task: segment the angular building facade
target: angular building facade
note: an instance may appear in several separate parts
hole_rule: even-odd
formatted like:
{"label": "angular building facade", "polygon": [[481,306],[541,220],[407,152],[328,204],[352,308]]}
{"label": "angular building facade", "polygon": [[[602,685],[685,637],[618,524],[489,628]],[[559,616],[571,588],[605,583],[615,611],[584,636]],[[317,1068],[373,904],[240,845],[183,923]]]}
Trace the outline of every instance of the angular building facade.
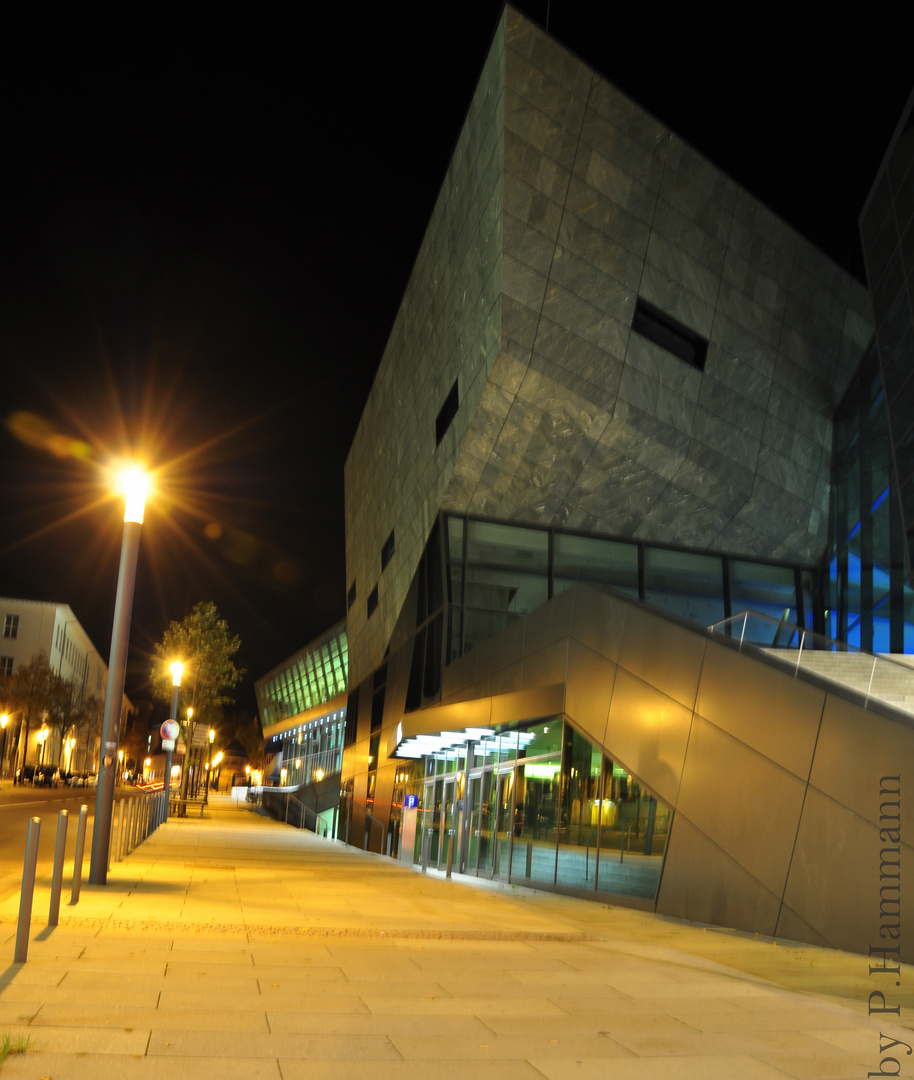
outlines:
{"label": "angular building facade", "polygon": [[[883,843],[884,816],[907,838],[912,806],[897,764],[914,753],[914,733],[908,716],[859,692],[784,653],[830,652],[823,634],[848,628],[865,600],[878,637],[893,610],[895,645],[909,628],[907,563],[868,566],[871,580],[890,581],[883,610],[861,587],[846,539],[864,515],[847,494],[860,472],[860,441],[847,434],[860,399],[847,397],[873,335],[867,291],[670,131],[516,11],[504,10],[346,464],[349,685],[339,836],[404,859],[589,895],[614,896],[677,916],[863,951],[900,922],[901,898],[885,862],[911,857],[905,841]],[[846,473],[833,477],[837,429],[845,439]],[[763,651],[743,651],[749,612]],[[898,490],[886,481],[885,515],[897,517]],[[904,669],[894,702],[904,705]]]}

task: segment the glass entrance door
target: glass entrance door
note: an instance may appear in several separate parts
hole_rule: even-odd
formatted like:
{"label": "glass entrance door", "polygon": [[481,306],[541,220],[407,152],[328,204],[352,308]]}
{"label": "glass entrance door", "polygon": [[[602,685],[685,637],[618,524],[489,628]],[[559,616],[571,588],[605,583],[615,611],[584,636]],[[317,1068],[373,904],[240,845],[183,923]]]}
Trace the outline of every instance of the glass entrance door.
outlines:
{"label": "glass entrance door", "polygon": [[510,850],[512,839],[512,804],[514,768],[497,773],[495,777],[493,815],[493,839],[489,872],[493,876],[508,877],[510,862]]}
{"label": "glass entrance door", "polygon": [[443,784],[441,811],[439,815],[440,825],[440,832],[437,867],[443,871],[447,866],[449,844],[452,842],[456,843],[456,817],[454,813],[455,783],[454,779],[444,779]]}

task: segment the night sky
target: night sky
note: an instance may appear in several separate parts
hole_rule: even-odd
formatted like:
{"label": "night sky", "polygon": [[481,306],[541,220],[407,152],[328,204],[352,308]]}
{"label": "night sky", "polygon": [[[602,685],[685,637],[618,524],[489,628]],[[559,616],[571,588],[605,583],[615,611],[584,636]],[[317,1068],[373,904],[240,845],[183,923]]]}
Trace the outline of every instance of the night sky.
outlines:
{"label": "night sky", "polygon": [[[345,614],[343,464],[492,34],[501,4],[477,0],[461,5],[338,6],[331,10],[213,9],[213,17],[165,17],[159,9],[67,13],[31,26],[28,13],[10,16],[2,44],[3,134],[0,234],[0,455],[0,595],[68,602],[107,659],[121,531],[121,508],[103,489],[100,466],[134,448],[160,471],[160,492],[147,508],[138,575],[127,693],[141,698],[153,643],[198,600],[214,600],[244,644],[238,660],[249,672],[238,703],[254,709],[251,683]],[[687,6],[637,9],[553,1],[548,29],[860,278],[863,272],[855,221],[913,82],[902,34],[886,43],[859,25],[736,23],[731,4],[685,22]],[[526,8],[541,25],[548,18],[544,2]]]}

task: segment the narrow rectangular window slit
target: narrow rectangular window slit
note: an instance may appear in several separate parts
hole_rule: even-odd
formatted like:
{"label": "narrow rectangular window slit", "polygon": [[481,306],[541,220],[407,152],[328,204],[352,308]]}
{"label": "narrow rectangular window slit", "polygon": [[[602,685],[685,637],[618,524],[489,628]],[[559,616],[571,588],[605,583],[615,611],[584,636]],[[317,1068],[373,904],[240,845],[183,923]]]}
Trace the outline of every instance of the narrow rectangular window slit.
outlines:
{"label": "narrow rectangular window slit", "polygon": [[392,529],[381,550],[381,570],[385,569],[394,554],[395,548],[395,533]]}
{"label": "narrow rectangular window slit", "polygon": [[639,297],[637,301],[632,327],[635,332],[699,370],[703,370],[707,354],[708,342],[694,331]]}
{"label": "narrow rectangular window slit", "polygon": [[457,413],[459,405],[458,386],[459,381],[455,380],[436,418],[436,446],[439,445]]}

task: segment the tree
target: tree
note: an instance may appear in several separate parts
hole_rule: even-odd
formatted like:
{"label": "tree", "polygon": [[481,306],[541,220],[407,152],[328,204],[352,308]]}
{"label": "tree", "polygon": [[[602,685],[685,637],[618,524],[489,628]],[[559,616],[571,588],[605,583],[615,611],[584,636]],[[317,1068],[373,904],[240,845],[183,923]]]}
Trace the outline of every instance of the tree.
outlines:
{"label": "tree", "polygon": [[232,634],[226,621],[222,619],[215,604],[211,602],[199,602],[181,623],[171,622],[161,641],[155,645],[152,664],[152,682],[154,696],[170,703],[173,693],[170,665],[178,659],[184,664],[181,686],[182,713],[188,706],[194,709],[194,722],[209,727],[219,725],[222,707],[232,701],[228,692],[243,678],[244,672],[236,667],[232,659],[240,647],[240,639]]}
{"label": "tree", "polygon": [[19,759],[24,766],[27,751],[29,730],[33,723],[40,723],[48,712],[52,704],[53,685],[56,676],[51,667],[47,656],[37,652],[29,661],[18,666],[13,676],[12,696],[20,713],[18,736],[18,751]]}

